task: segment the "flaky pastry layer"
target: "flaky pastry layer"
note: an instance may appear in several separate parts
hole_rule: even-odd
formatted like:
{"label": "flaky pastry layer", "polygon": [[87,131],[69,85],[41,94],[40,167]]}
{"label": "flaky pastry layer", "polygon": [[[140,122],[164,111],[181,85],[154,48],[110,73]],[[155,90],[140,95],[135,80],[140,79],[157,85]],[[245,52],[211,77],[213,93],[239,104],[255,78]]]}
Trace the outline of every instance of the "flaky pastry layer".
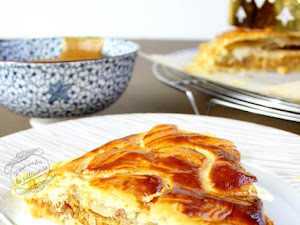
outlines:
{"label": "flaky pastry layer", "polygon": [[200,44],[198,53],[192,63],[185,68],[185,71],[194,74],[208,74],[220,72],[226,72],[233,73],[237,71],[257,70],[264,71],[276,71],[283,74],[296,71],[300,71],[300,32],[282,31],[276,31],[268,29],[252,29],[238,28],[238,29],[230,31],[216,37],[213,41]]}
{"label": "flaky pastry layer", "polygon": [[63,224],[91,224],[95,225],[106,224],[173,225],[235,224],[244,225],[257,224],[255,225],[273,224],[264,213],[262,201],[257,197],[256,191],[252,183],[256,181],[256,177],[244,170],[240,164],[240,155],[233,143],[229,141],[196,133],[179,130],[175,125],[160,125],[153,127],[150,131],[115,140],[104,145],[75,159],[56,164],[49,174],[55,178],[41,191],[18,196],[22,198],[31,206],[32,214],[38,217],[51,217]]}

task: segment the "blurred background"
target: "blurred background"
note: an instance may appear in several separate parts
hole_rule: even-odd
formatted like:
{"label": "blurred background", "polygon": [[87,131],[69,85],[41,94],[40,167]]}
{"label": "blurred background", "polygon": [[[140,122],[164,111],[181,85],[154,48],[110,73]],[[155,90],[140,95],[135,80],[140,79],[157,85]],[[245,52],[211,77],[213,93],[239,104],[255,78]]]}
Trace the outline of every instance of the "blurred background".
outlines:
{"label": "blurred background", "polygon": [[33,0],[0,0],[0,38],[38,37],[61,36],[97,36],[116,37],[134,39],[174,39],[203,40],[212,39],[218,33],[220,33],[228,28],[227,12],[229,1],[211,0],[207,1],[201,0],[109,0],[53,0],[49,1]]}
{"label": "blurred background", "polygon": [[[41,37],[86,36],[118,37],[135,41],[141,46],[141,50],[147,53],[164,54],[187,48],[196,48],[201,41],[210,40],[219,34],[229,29],[228,20],[228,8],[229,0],[116,0],[54,0],[50,1],[32,0],[0,0],[0,39]],[[142,58],[138,57],[132,78],[127,89],[118,101],[108,108],[100,112],[101,115],[121,113],[165,112],[186,113],[193,113],[191,106],[184,94],[158,81],[153,75],[151,62]],[[257,123],[282,129],[296,133],[300,132],[298,123],[269,117],[221,106],[215,106],[210,115],[230,118]],[[30,128],[29,118],[11,112],[0,105],[0,137],[11,133]],[[205,114],[211,96],[199,92],[195,93],[200,114]]]}

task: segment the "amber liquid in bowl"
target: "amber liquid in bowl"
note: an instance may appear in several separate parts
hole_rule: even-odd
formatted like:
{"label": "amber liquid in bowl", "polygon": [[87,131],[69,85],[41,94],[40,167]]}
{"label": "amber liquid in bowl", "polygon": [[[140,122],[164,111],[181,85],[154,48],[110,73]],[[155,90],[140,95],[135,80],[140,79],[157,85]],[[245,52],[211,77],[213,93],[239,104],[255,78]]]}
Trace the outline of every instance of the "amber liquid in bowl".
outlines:
{"label": "amber liquid in bowl", "polygon": [[52,59],[45,59],[35,60],[31,62],[61,62],[72,61],[87,60],[103,58],[104,57],[101,53],[102,48],[104,43],[104,39],[102,38],[64,38],[63,41],[63,45],[61,54],[57,57]]}

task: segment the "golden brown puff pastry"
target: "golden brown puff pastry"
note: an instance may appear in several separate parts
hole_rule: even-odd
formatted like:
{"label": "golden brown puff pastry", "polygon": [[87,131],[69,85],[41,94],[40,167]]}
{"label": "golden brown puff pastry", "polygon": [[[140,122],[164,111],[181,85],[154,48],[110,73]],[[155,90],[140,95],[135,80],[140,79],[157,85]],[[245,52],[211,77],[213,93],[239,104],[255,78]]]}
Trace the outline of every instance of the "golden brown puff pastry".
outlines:
{"label": "golden brown puff pastry", "polygon": [[50,172],[56,176],[42,191],[18,196],[24,199],[31,207],[31,211],[35,216],[54,218],[62,224],[87,224],[96,225],[109,224],[170,225],[202,225],[206,224],[239,225],[270,225],[274,223],[264,214],[262,201],[257,197],[255,188],[252,183],[256,181],[256,177],[245,171],[240,164],[240,155],[233,143],[229,141],[196,133],[179,130],[176,125],[157,125],[147,132],[122,138],[108,143],[78,158],[57,164]]}
{"label": "golden brown puff pastry", "polygon": [[185,71],[194,74],[207,74],[219,72],[227,72],[232,73],[237,71],[246,70],[276,71],[280,73],[286,73],[296,71],[300,71],[300,31],[293,32],[289,31],[276,31],[268,29],[254,29],[238,28],[238,29],[230,31],[216,37],[213,41],[200,44],[199,50],[197,55],[191,64],[186,67]]}

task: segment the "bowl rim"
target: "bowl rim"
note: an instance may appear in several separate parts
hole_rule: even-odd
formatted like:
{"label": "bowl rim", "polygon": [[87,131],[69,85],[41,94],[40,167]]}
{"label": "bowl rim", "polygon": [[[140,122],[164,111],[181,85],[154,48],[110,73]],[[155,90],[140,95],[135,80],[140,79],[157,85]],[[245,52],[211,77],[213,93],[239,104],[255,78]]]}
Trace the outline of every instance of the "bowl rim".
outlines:
{"label": "bowl rim", "polygon": [[[89,62],[100,61],[112,58],[118,58],[126,56],[133,54],[137,54],[140,50],[141,48],[139,44],[134,41],[129,40],[120,38],[110,37],[89,36],[83,37],[78,36],[78,38],[97,38],[110,39],[124,41],[134,45],[135,49],[135,50],[129,52],[129,53],[112,56],[110,56],[94,59],[89,59],[75,60],[67,61],[47,62],[36,62],[22,61],[4,60],[0,60],[0,65],[3,64],[8,64],[33,65],[62,64],[76,63]],[[66,36],[62,37],[48,37],[34,38],[6,39],[0,39],[0,43],[3,42],[9,42],[25,40],[32,40],[53,39],[59,39],[73,37],[71,36]]]}

